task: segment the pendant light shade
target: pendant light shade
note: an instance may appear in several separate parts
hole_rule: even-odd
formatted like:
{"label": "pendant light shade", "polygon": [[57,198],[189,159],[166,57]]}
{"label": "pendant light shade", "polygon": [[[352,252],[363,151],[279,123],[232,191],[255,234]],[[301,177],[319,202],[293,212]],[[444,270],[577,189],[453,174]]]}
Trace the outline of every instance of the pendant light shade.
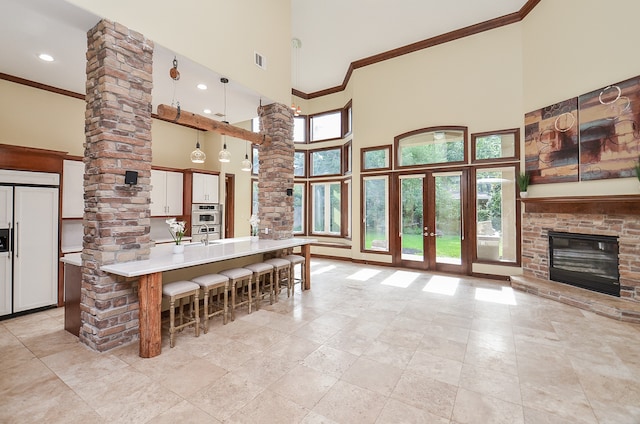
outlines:
{"label": "pendant light shade", "polygon": [[191,152],[190,158],[192,163],[196,163],[199,164],[204,163],[206,158],[206,154],[201,150],[200,151],[199,134],[199,130],[197,133],[197,139],[196,146],[195,150]]}
{"label": "pendant light shade", "polygon": [[248,157],[247,145],[245,143],[245,157],[241,165],[241,170],[244,171],[248,172],[252,170],[252,164]]}
{"label": "pendant light shade", "polygon": [[227,163],[230,162],[231,157],[231,153],[227,150],[226,141],[223,146],[223,150],[220,151],[218,157],[219,161],[223,163]]}

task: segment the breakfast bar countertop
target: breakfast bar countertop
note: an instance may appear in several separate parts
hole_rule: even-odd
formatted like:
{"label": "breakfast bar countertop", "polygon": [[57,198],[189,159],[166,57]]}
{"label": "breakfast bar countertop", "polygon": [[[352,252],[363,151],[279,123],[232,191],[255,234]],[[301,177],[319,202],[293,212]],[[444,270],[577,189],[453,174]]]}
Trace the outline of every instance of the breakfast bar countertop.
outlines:
{"label": "breakfast bar countertop", "polygon": [[[151,248],[149,259],[101,266],[101,270],[110,273],[127,277],[133,277],[205,264],[274,251],[282,249],[306,245],[315,242],[315,239],[301,238],[292,238],[281,240],[271,240],[265,239],[252,241],[250,237],[235,238],[214,240],[208,245],[201,243],[185,243],[184,254],[173,254],[173,244],[162,244]],[[81,266],[81,253],[74,253],[63,256],[62,262]]]}

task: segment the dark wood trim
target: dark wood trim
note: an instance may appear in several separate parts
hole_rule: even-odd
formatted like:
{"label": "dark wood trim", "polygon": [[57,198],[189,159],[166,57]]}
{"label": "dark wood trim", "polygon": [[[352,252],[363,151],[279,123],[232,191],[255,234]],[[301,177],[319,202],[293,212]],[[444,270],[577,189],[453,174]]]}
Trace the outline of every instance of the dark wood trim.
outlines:
{"label": "dark wood trim", "polygon": [[[470,138],[471,156],[471,162],[474,164],[490,163],[505,162],[512,162],[520,159],[520,128],[512,128],[514,129],[509,129],[471,134]],[[476,159],[476,139],[482,137],[494,135],[508,135],[513,133],[514,137],[514,154],[513,156],[485,159]]]}
{"label": "dark wood trim", "polygon": [[521,200],[525,207],[525,213],[541,213],[586,214],[636,215],[640,215],[640,195],[615,195],[611,196],[576,196],[554,197],[522,198]]}
{"label": "dark wood trim", "polygon": [[28,86],[35,88],[70,97],[82,100],[85,100],[85,95],[67,90],[40,83],[3,73],[0,73],[0,80],[4,80],[23,85]]}
{"label": "dark wood trim", "polygon": [[341,85],[309,93],[305,93],[296,89],[292,89],[292,94],[300,98],[307,100],[337,93],[345,90],[349,82],[354,70],[421,50],[480,33],[522,21],[538,4],[541,0],[528,0],[519,11],[453,31],[407,45],[355,61],[350,64],[347,70],[343,81]]}
{"label": "dark wood trim", "polygon": [[[468,165],[469,151],[469,145],[468,140],[469,136],[468,131],[468,127],[464,126],[437,126],[413,130],[396,136],[394,138],[393,150],[395,154],[393,158],[394,165],[394,169],[399,170],[436,166],[445,166],[449,165],[456,166],[461,166]],[[442,162],[421,164],[409,165],[400,165],[400,159],[399,144],[402,139],[419,134],[440,131],[459,131],[463,132],[463,160],[454,162]]]}
{"label": "dark wood trim", "polygon": [[234,211],[235,207],[235,175],[227,173],[225,175],[224,212],[225,231],[224,236],[226,238],[233,238],[235,231]]}
{"label": "dark wood trim", "polygon": [[496,275],[492,274],[478,273],[472,272],[470,275],[473,277],[488,279],[500,281],[510,281],[510,277],[508,276]]}
{"label": "dark wood trim", "polygon": [[28,171],[34,171],[55,173],[62,174],[62,168],[63,162],[68,152],[50,150],[28,147],[0,144],[0,169],[6,169]]}
{"label": "dark wood trim", "polygon": [[[376,171],[387,171],[392,169],[394,160],[393,156],[393,145],[389,144],[385,145],[363,148],[360,149],[360,173],[366,173]],[[364,168],[365,164],[365,154],[373,151],[377,151],[380,150],[388,150],[388,166],[381,168]]]}

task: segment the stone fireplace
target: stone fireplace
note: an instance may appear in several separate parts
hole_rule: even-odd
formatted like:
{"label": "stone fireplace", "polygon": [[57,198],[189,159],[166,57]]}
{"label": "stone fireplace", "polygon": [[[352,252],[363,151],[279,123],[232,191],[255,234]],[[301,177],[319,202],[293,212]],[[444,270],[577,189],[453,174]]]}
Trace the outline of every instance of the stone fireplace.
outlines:
{"label": "stone fireplace", "polygon": [[[512,285],[517,288],[562,301],[586,309],[622,320],[640,322],[640,195],[593,197],[534,198],[523,199],[524,209],[522,221],[522,258],[523,276],[512,276]],[[615,238],[618,242],[619,298],[551,281],[549,269],[549,232],[571,233]]]}

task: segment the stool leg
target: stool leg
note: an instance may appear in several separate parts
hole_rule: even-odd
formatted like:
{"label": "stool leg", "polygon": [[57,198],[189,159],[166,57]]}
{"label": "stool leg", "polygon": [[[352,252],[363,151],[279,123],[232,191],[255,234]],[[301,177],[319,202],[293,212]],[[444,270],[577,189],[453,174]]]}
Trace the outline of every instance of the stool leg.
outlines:
{"label": "stool leg", "polygon": [[247,284],[248,284],[248,290],[247,288],[248,294],[248,313],[251,314],[252,312],[252,283],[253,275],[249,276]]}
{"label": "stool leg", "polygon": [[231,290],[231,321],[235,321],[235,314],[236,294],[236,281],[234,280],[232,281]]}
{"label": "stool leg", "polygon": [[229,283],[225,282],[223,298],[223,325],[226,325],[228,322],[228,299]]}
{"label": "stool leg", "polygon": [[255,284],[255,298],[256,306],[255,304],[256,311],[258,311],[260,307],[260,301],[261,297],[259,292],[260,290],[260,284],[262,278],[262,285],[264,290],[264,277],[257,274],[254,274]]}
{"label": "stool leg", "polygon": [[195,336],[199,338],[200,330],[199,308],[199,289],[195,291],[194,296],[193,306],[195,318]]}
{"label": "stool leg", "polygon": [[170,299],[170,326],[169,330],[170,336],[170,347],[172,348],[174,347],[174,343],[175,321],[175,300],[172,296]]}

